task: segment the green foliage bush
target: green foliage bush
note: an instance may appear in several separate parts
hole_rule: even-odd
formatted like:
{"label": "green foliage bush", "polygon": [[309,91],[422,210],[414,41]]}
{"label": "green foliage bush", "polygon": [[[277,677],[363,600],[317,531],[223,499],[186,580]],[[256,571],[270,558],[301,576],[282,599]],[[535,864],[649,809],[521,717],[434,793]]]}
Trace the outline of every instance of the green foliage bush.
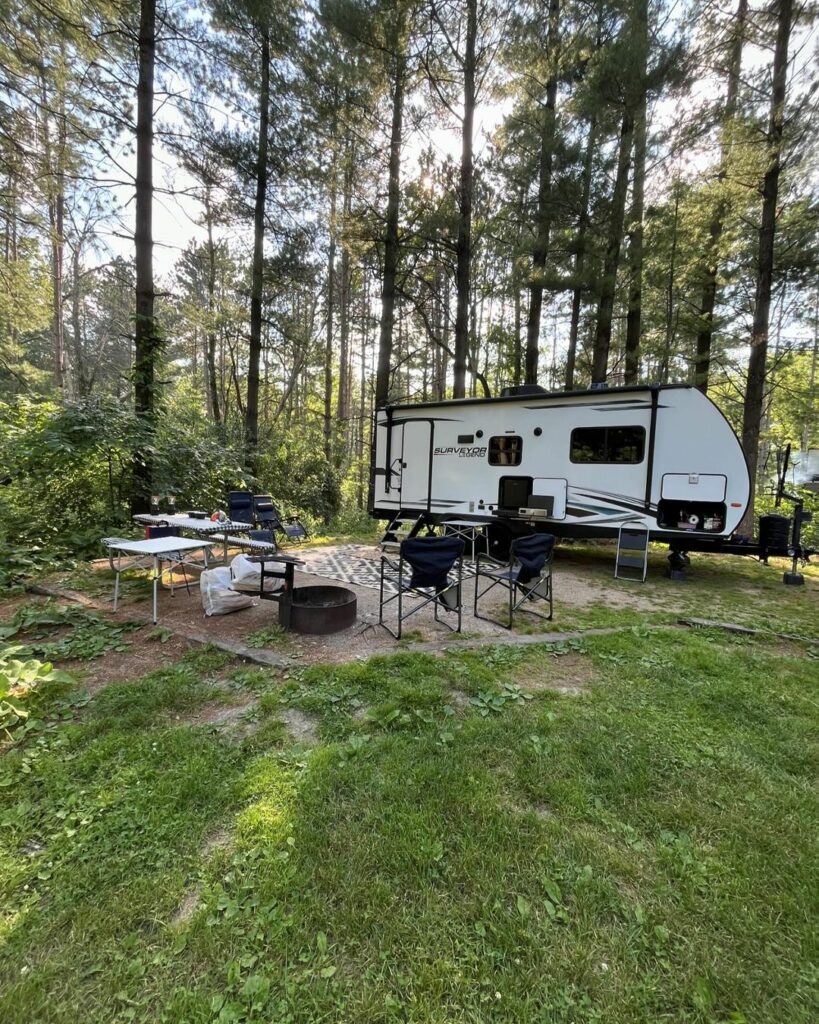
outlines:
{"label": "green foliage bush", "polygon": [[256,479],[242,467],[241,438],[226,437],[224,430],[208,420],[190,383],[182,381],[163,408],[155,436],[147,439],[144,427],[126,406],[112,398],[88,399],[63,404],[22,398],[0,406],[0,585],[11,585],[61,561],[100,556],[100,537],[132,528],[129,506],[132,482],[132,453],[136,447],[149,452],[153,460],[155,493],[175,495],[178,509],[199,508],[209,511],[226,507],[228,490],[246,488],[272,494],[284,513],[299,513],[312,530],[337,518],[341,509],[341,470],[325,461],[322,430],[284,429],[273,444],[263,444]]}
{"label": "green foliage bush", "polygon": [[292,511],[305,515],[314,527],[318,520],[328,524],[336,520],[341,508],[341,472],[335,467],[328,464],[324,456],[323,439],[318,430],[308,431],[300,427],[282,431],[274,443],[263,449],[259,462],[257,481],[252,485],[257,492],[270,493],[284,513]]}
{"label": "green foliage bush", "polygon": [[19,732],[29,730],[35,723],[37,713],[43,710],[56,691],[61,691],[75,682],[67,673],[54,669],[52,665],[35,658],[26,657],[24,648],[8,645],[0,641],[0,742],[14,739]]}
{"label": "green foliage bush", "polygon": [[216,507],[223,504],[225,489],[243,483],[238,456],[217,438],[214,427],[180,401],[164,419],[151,445],[146,445],[144,428],[130,411],[111,398],[64,404],[19,400],[14,404],[0,404],[0,462],[4,467],[0,497],[0,557],[0,582],[13,582],[55,559],[98,557],[101,536],[130,526],[131,456],[138,444],[151,451],[157,470],[156,486],[161,493],[177,493],[181,505]]}

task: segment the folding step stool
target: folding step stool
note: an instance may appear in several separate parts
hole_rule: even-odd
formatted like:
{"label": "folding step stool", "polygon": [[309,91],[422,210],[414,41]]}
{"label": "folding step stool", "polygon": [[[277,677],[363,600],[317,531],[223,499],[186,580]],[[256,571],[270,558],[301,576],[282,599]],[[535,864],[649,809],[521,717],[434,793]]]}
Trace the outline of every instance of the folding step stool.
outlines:
{"label": "folding step stool", "polygon": [[636,582],[644,582],[647,575],[647,566],[649,535],[648,525],[642,520],[634,520],[621,525],[619,530],[618,537],[614,578]]}

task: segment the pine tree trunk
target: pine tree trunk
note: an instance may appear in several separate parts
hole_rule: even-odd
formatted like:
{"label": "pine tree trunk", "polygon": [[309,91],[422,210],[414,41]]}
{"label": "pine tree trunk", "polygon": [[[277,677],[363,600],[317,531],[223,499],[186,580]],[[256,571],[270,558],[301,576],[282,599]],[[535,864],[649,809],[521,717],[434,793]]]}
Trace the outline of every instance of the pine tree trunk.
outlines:
{"label": "pine tree trunk", "polygon": [[552,177],[556,122],[556,105],[558,82],[558,59],[557,55],[560,0],[550,0],[547,40],[546,44],[550,68],[546,86],[546,98],[541,126],[536,236],[533,248],[529,311],[527,324],[525,384],[536,384],[538,375],[540,327],[545,275],[552,216]]}
{"label": "pine tree trunk", "polygon": [[752,534],[754,527],[754,511],[761,421],[763,410],[770,311],[774,264],[774,244],[777,221],[777,205],[787,89],[788,49],[792,20],[792,0],[780,0],[777,4],[777,32],[774,56],[769,129],[768,134],[769,157],[762,190],[763,200],[759,239],[758,271],[746,393],[743,414],[742,443],[749,469],[751,488],[748,507],[737,532]]}
{"label": "pine tree trunk", "polygon": [[362,289],[362,308],[360,338],[358,416],[358,434],[356,448],[356,453],[358,468],[357,495],[357,506],[360,510],[365,511],[365,479],[366,465],[364,457],[365,446],[367,377],[366,376],[366,356],[370,317],[370,280],[365,271],[364,287]]}
{"label": "pine tree trunk", "polygon": [[64,244],[65,176],[63,167],[65,156],[65,101],[62,86],[58,86],[60,111],[58,121],[56,146],[52,139],[49,121],[50,102],[45,75],[40,73],[40,95],[42,110],[42,131],[43,153],[48,192],[48,211],[51,257],[51,305],[52,360],[55,386],[61,390],[65,387],[65,334],[62,296],[64,276]]}
{"label": "pine tree trunk", "polygon": [[[335,278],[336,248],[337,182],[337,159],[334,151],[331,164],[329,241],[327,273],[327,298],[324,364],[324,420],[323,424],[324,444],[324,453],[328,463],[332,459],[333,449],[333,340],[333,317],[335,301],[336,282]],[[332,136],[335,141],[337,124],[334,120]]]}
{"label": "pine tree trunk", "polygon": [[141,421],[146,443],[134,453],[133,474],[132,513],[145,512],[149,509],[153,469],[150,447],[156,424],[156,397],[155,372],[160,340],[154,313],[152,214],[153,186],[152,163],[156,9],[156,0],[141,0],[138,51],[137,115],[136,124],[135,242],[134,397],[134,411]]}
{"label": "pine tree trunk", "polygon": [[513,382],[516,386],[522,383],[522,369],[523,357],[521,333],[522,327],[521,292],[514,275],[514,268],[513,266],[512,280],[514,308],[513,341]]}
{"label": "pine tree trunk", "polygon": [[89,394],[84,355],[80,311],[82,299],[81,288],[80,242],[77,240],[72,256],[71,326],[72,342],[74,353],[74,374],[76,394],[80,397],[85,397]]}
{"label": "pine tree trunk", "polygon": [[256,472],[258,454],[260,369],[262,342],[262,310],[265,212],[268,171],[269,114],[270,94],[270,30],[265,26],[260,29],[261,52],[259,94],[259,115],[254,216],[254,238],[251,281],[250,324],[246,403],[245,408],[245,457],[247,465],[252,473]]}
{"label": "pine tree trunk", "polygon": [[473,141],[476,80],[477,0],[466,0],[467,12],[467,27],[463,68],[464,76],[464,115],[462,125],[462,147],[458,201],[459,211],[456,250],[456,312],[455,325],[453,398],[464,398],[469,342],[469,320],[472,229],[473,157]]}
{"label": "pine tree trunk", "polygon": [[572,304],[564,390],[573,391],[583,289],[583,277],[586,253],[586,238],[588,227],[594,152],[596,141],[597,125],[596,118],[592,117],[589,126],[583,168],[581,206],[579,215],[575,245],[576,249],[574,267],[575,285],[572,292]]}
{"label": "pine tree trunk", "polygon": [[801,450],[805,452],[809,449],[812,431],[816,429],[817,425],[813,416],[813,412],[817,396],[817,370],[819,366],[819,290],[817,290],[814,305],[814,315],[813,322],[814,332],[810,373],[805,404],[805,412],[800,433],[801,439]]}
{"label": "pine tree trunk", "polygon": [[664,384],[668,383],[671,357],[673,344],[676,332],[676,311],[675,294],[676,260],[678,244],[680,182],[678,178],[673,184],[674,198],[674,210],[672,222],[672,239],[666,288],[666,325],[664,346],[659,375],[660,382]]}
{"label": "pine tree trunk", "polygon": [[[346,430],[350,419],[350,309],[352,281],[352,271],[349,247],[346,243],[342,245],[340,275],[340,310],[339,333],[340,337],[338,402],[337,407],[337,418],[342,430]],[[351,216],[353,168],[355,156],[354,149],[350,146],[345,156],[343,211],[344,222],[348,223]],[[347,445],[343,445],[342,453],[347,451]]]}
{"label": "pine tree trunk", "polygon": [[593,355],[592,374],[592,383],[606,383],[617,273],[623,235],[625,206],[633,131],[633,118],[631,112],[627,110],[622,119],[616,177],[612,196],[610,221],[598,309]]}
{"label": "pine tree trunk", "polygon": [[639,352],[641,332],[643,251],[643,225],[646,148],[646,97],[644,92],[635,118],[634,135],[634,161],[632,195],[632,202],[630,214],[629,275],[628,307],[625,346],[625,385],[633,385],[639,381]]}
{"label": "pine tree trunk", "polygon": [[403,128],[404,99],[406,72],[406,56],[401,50],[395,55],[396,64],[393,92],[387,207],[386,217],[382,290],[382,303],[375,391],[375,408],[379,409],[386,405],[389,397],[395,308],[396,280],[399,251],[400,168]]}
{"label": "pine tree trunk", "polygon": [[[716,301],[720,243],[728,207],[726,197],[721,194],[714,208],[709,230],[708,256],[704,269],[704,281],[700,306],[695,365],[695,384],[703,393],[707,393],[709,380],[714,326],[713,317]],[[736,112],[748,0],[739,0],[733,26],[733,36],[729,62],[725,109],[723,119],[718,180],[721,187],[727,176],[727,164],[731,146],[732,123]]]}
{"label": "pine tree trunk", "polygon": [[210,415],[218,426],[222,421],[217,380],[216,359],[216,350],[217,342],[215,320],[215,307],[216,272],[215,249],[213,235],[213,217],[210,199],[210,189],[206,187],[205,198],[205,215],[207,226],[208,273],[207,280],[208,315],[208,326],[206,338],[206,369],[208,404]]}

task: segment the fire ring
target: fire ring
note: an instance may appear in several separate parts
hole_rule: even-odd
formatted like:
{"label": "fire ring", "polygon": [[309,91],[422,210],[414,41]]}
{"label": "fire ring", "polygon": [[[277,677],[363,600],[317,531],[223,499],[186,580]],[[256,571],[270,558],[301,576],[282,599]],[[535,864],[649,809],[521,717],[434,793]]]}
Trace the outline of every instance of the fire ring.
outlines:
{"label": "fire ring", "polygon": [[290,602],[280,599],[279,604],[279,621],[284,627],[303,634],[325,635],[341,631],[353,625],[357,615],[357,595],[347,588],[335,586],[321,585],[294,588]]}

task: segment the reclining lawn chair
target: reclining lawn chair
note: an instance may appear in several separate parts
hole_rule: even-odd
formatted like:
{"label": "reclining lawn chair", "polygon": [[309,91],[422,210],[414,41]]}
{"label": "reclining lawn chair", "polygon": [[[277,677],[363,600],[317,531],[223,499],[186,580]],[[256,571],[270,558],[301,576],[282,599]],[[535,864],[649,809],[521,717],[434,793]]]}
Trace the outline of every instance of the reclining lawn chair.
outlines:
{"label": "reclining lawn chair", "polygon": [[297,515],[288,516],[283,519],[279,510],[272,500],[271,495],[253,495],[254,518],[257,524],[261,529],[283,532],[288,539],[298,543],[309,538],[308,530],[300,521]]}
{"label": "reclining lawn chair", "polygon": [[[401,636],[403,621],[433,601],[435,619],[454,631],[461,632],[462,616],[462,588],[464,541],[460,537],[445,536],[407,539],[400,543],[398,563],[384,554],[381,559],[379,623],[398,640]],[[397,600],[398,620],[397,633],[383,621],[384,607]],[[391,574],[399,590],[384,599],[385,572]],[[439,607],[448,612],[457,612],[457,628],[439,618]],[[406,593],[419,599],[409,611],[403,611],[403,598]],[[407,565],[410,572],[407,580]]]}
{"label": "reclining lawn chair", "polygon": [[243,523],[254,525],[254,501],[252,493],[248,491],[230,491],[228,494],[228,514],[229,518],[232,522]]}
{"label": "reclining lawn chair", "polygon": [[[526,605],[525,609],[538,617],[551,620],[553,616],[552,577],[552,566],[555,538],[552,534],[535,534],[514,539],[511,544],[509,561],[504,562],[484,553],[479,553],[475,565],[476,570],[474,604],[474,616],[511,629],[515,611]],[[478,613],[478,601],[498,585],[508,589],[508,624]],[[530,606],[536,599],[549,600],[549,614],[545,615]],[[481,579],[492,581],[481,590]]]}

